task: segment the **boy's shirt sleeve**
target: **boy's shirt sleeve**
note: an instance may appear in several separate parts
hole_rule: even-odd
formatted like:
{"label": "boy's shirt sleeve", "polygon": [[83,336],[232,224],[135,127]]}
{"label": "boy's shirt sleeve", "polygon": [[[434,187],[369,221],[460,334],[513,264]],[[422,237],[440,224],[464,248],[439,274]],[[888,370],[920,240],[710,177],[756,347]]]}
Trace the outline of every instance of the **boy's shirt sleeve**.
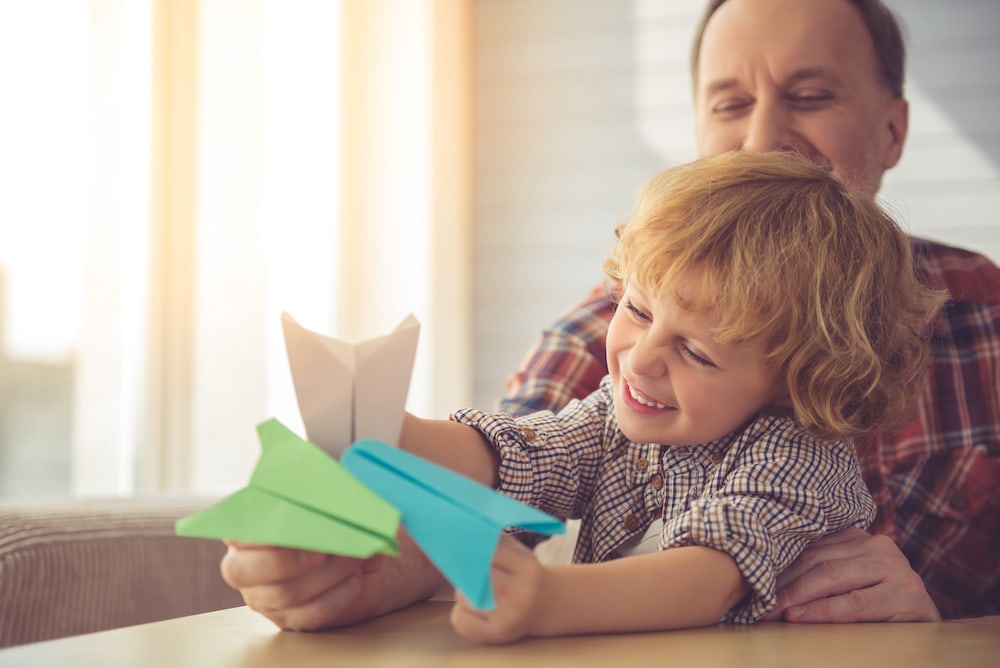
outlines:
{"label": "boy's shirt sleeve", "polygon": [[453,420],[476,428],[500,455],[499,480],[498,490],[520,501],[563,519],[579,518],[598,481],[607,421],[607,407],[610,401],[610,382],[606,379],[595,392],[581,400],[574,400],[560,412],[541,411],[520,417],[471,409],[458,411],[451,416]]}
{"label": "boy's shirt sleeve", "polygon": [[811,542],[825,535],[851,527],[866,529],[875,516],[875,506],[863,480],[851,442],[823,442],[815,440],[787,419],[765,418],[756,422],[732,447],[699,497],[693,500],[686,512],[664,519],[662,549],[690,545],[702,545],[723,551],[732,557],[752,590],[748,598],[729,612],[723,622],[752,623],[776,606],[776,576],[792,563]]}

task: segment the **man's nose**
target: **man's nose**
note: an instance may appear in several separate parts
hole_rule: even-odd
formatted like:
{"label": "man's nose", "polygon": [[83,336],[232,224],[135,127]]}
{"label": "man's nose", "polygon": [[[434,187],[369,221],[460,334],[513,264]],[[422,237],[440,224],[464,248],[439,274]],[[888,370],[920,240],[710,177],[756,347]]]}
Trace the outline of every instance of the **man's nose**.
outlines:
{"label": "man's nose", "polygon": [[768,101],[758,101],[754,107],[746,125],[746,131],[741,148],[749,152],[764,152],[780,150],[789,150],[792,146],[788,124],[787,112],[779,104]]}

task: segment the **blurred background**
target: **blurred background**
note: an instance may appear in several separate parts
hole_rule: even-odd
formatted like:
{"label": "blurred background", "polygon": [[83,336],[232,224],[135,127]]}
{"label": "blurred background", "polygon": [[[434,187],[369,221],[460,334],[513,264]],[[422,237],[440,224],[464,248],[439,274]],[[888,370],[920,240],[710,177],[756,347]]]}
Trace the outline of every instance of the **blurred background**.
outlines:
{"label": "blurred background", "polygon": [[[423,324],[409,407],[420,415],[442,417],[460,406],[490,407],[539,331],[599,280],[601,261],[643,182],[658,169],[694,158],[688,53],[701,2],[681,0],[0,0],[0,328],[0,497],[125,495],[155,492],[223,493],[243,485],[258,455],[254,425],[274,415],[302,434],[279,323],[283,310],[311,329],[353,341],[384,334],[412,311]],[[912,233],[982,252],[1000,262],[1000,133],[994,117],[1000,98],[1000,4],[994,0],[889,0],[908,32],[911,124],[903,160],[885,180],[881,197]]]}

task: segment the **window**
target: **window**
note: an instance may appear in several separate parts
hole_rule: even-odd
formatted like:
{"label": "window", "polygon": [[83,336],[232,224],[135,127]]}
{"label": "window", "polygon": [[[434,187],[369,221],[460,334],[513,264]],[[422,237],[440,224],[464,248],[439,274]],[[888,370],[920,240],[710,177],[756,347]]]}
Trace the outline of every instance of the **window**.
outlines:
{"label": "window", "polygon": [[0,363],[0,497],[61,494],[109,495],[153,491],[223,492],[243,484],[258,454],[254,425],[274,415],[302,434],[281,337],[280,312],[286,309],[305,326],[349,339],[382,334],[412,310],[424,326],[409,400],[413,411],[433,416],[469,402],[468,224],[466,4],[361,0],[245,3],[228,0],[64,0],[54,4],[0,2],[0,80],[9,100],[0,111],[0,175],[9,194],[0,200],[0,268],[3,276]]}

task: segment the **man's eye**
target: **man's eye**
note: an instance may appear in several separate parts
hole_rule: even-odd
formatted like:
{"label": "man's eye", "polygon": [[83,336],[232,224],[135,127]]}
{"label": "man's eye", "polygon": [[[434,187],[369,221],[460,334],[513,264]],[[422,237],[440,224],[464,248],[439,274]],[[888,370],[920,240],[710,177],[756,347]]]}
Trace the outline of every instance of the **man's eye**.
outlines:
{"label": "man's eye", "polygon": [[640,320],[646,321],[650,321],[652,319],[646,313],[641,310],[630,300],[628,300],[625,305],[631,314],[636,318]]}
{"label": "man's eye", "polygon": [[833,94],[828,91],[820,90],[806,90],[804,91],[798,91],[791,93],[787,96],[787,100],[794,105],[805,108],[817,108],[825,106],[835,99]]}
{"label": "man's eye", "polygon": [[749,108],[751,104],[750,100],[743,98],[732,98],[719,101],[715,103],[710,107],[713,114],[721,116],[735,116]]}

